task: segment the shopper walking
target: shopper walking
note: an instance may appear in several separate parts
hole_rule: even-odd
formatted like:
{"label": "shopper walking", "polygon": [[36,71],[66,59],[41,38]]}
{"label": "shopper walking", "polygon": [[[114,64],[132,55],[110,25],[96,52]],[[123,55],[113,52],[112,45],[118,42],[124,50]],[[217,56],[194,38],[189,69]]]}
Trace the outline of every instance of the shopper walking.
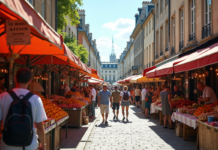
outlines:
{"label": "shopper walking", "polygon": [[[115,89],[112,93],[112,102],[111,106],[113,110],[114,118],[113,116],[114,121],[116,118],[118,120],[119,111],[120,99],[120,92],[117,88],[117,86],[115,86]],[[115,114],[115,109],[117,111]]]}
{"label": "shopper walking", "polygon": [[167,128],[166,124],[167,122],[167,118],[169,123],[170,127],[168,128],[173,129],[172,125],[171,114],[172,116],[172,111],[173,111],[171,99],[170,88],[169,86],[166,86],[164,92],[163,90],[160,94],[162,107],[162,112],[164,116],[164,128]]}
{"label": "shopper walking", "polygon": [[111,94],[109,90],[107,90],[107,84],[103,84],[103,90],[99,92],[98,105],[100,108],[100,109],[102,116],[103,119],[102,124],[108,124],[108,120],[107,122],[109,111],[109,99],[110,97],[110,102],[112,102]]}
{"label": "shopper walking", "polygon": [[145,113],[145,99],[147,91],[146,88],[147,90],[147,86],[146,86],[142,89],[141,93],[142,103],[142,112]]}
{"label": "shopper walking", "polygon": [[134,94],[133,94],[135,90],[133,87],[130,93],[131,95],[131,105],[135,104],[134,103]]}
{"label": "shopper walking", "polygon": [[[43,123],[47,118],[43,105],[42,101],[40,97],[31,93],[27,88],[31,81],[31,71],[26,68],[22,68],[17,71],[15,81],[16,79],[16,87],[9,92],[5,92],[0,95],[0,130],[2,124],[4,125],[3,136],[2,135],[1,148],[3,150],[20,150],[24,148],[27,150],[37,150],[39,146],[44,150],[46,146],[45,139],[45,133]],[[9,115],[13,116],[17,115],[16,120],[13,118],[9,118]],[[40,144],[37,142],[39,137]],[[20,146],[13,146],[15,145],[22,145]],[[35,123],[35,128],[34,126]]]}
{"label": "shopper walking", "polygon": [[126,86],[124,86],[124,88],[123,92],[120,93],[120,99],[122,108],[123,120],[124,122],[125,118],[125,107],[126,109],[126,120],[128,123],[128,111],[130,103],[129,101],[131,94],[130,96],[130,92],[126,91],[128,90],[128,87]]}
{"label": "shopper walking", "polygon": [[146,118],[150,118],[149,113],[150,106],[152,101],[153,92],[152,91],[152,87],[149,87],[147,93],[146,92],[145,105],[145,116]]}
{"label": "shopper walking", "polygon": [[91,99],[90,99],[92,104],[91,105],[92,114],[91,118],[93,118],[94,120],[95,116],[95,107],[96,95],[96,91],[91,84],[90,86],[89,84],[89,87],[91,91]]}
{"label": "shopper walking", "polygon": [[137,86],[134,92],[136,104],[136,105],[139,109],[140,101],[141,91],[140,90],[138,86]]}

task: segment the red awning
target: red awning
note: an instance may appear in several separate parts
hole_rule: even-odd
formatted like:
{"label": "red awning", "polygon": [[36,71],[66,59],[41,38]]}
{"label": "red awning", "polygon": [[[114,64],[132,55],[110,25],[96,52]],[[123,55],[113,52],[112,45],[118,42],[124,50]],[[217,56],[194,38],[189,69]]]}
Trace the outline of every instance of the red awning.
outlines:
{"label": "red awning", "polygon": [[179,63],[189,59],[192,59],[196,57],[201,54],[203,50],[199,50],[193,53],[177,59],[167,63],[150,71],[146,73],[146,77],[149,78],[159,77],[164,76],[168,74],[172,74],[174,71],[174,66]]}
{"label": "red awning", "polygon": [[64,54],[63,49],[62,51],[63,38],[50,27],[42,18],[32,7],[29,3],[24,0],[0,0],[1,3],[0,8],[0,35],[1,33],[0,40],[1,41],[0,48],[0,53],[9,53],[9,46],[7,46],[6,37],[7,36],[5,28],[5,24],[6,20],[23,20],[27,22],[30,26],[31,30],[31,44],[29,45],[20,45],[12,46],[13,51],[14,53],[25,54],[45,55],[56,54]]}
{"label": "red awning", "polygon": [[123,83],[128,82],[135,76],[130,76],[126,78],[117,82],[118,83]]}
{"label": "red awning", "polygon": [[218,63],[218,43],[216,43],[212,45],[211,46],[200,51],[199,55],[195,57],[189,58],[188,58],[182,62],[175,65],[174,69],[176,73],[179,72],[188,71],[186,70],[191,70],[202,67],[216,63]]}
{"label": "red awning", "polygon": [[146,73],[156,68],[156,66],[152,66],[154,67],[147,68],[143,70],[143,76],[146,76]]}

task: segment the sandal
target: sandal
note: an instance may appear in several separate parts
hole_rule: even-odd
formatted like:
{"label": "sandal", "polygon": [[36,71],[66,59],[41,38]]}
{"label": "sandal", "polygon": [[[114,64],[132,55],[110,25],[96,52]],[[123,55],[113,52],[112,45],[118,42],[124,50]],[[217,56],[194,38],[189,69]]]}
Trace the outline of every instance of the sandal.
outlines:
{"label": "sandal", "polygon": [[106,121],[105,124],[108,124],[108,121]]}
{"label": "sandal", "polygon": [[168,127],[166,126],[162,127],[166,129]]}

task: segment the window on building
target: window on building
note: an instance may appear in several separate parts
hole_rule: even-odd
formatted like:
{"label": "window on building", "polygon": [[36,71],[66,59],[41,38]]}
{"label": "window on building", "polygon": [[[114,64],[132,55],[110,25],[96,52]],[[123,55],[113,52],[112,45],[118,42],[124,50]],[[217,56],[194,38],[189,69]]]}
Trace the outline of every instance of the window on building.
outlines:
{"label": "window on building", "polygon": [[[158,55],[159,51],[159,39],[158,30],[156,33],[156,55]],[[156,57],[157,59],[157,56]]]}
{"label": "window on building", "polygon": [[111,73],[111,71],[108,72]]}
{"label": "window on building", "polygon": [[165,0],[165,6],[169,5],[168,4],[168,0]]}
{"label": "window on building", "polygon": [[108,66],[111,67],[111,65]]}
{"label": "window on building", "polygon": [[157,19],[159,14],[158,7],[158,2],[156,5],[156,17]]}
{"label": "window on building", "polygon": [[33,7],[33,0],[28,0],[28,1]]}
{"label": "window on building", "polygon": [[163,11],[163,1],[165,0],[160,0],[160,13],[164,12]]}
{"label": "window on building", "polygon": [[52,0],[50,0],[50,24],[52,27]]}
{"label": "window on building", "polygon": [[165,28],[166,26],[165,32],[166,30],[165,35],[165,48],[169,47],[168,46],[168,35],[169,37],[168,32],[168,21],[166,21],[166,23]]}
{"label": "window on building", "polygon": [[160,51],[164,50],[163,49],[163,25],[160,29]]}
{"label": "window on building", "polygon": [[115,73],[115,71],[112,72]]}
{"label": "window on building", "polygon": [[192,0],[191,3],[191,34],[195,33],[195,0]]}
{"label": "window on building", "polygon": [[107,65],[104,66],[107,67]]}
{"label": "window on building", "polygon": [[45,0],[42,0],[42,16],[44,19],[45,15]]}
{"label": "window on building", "polygon": [[181,14],[181,25],[180,23],[181,31],[181,40],[179,41],[184,41],[184,20],[183,9],[180,10]]}
{"label": "window on building", "polygon": [[105,81],[107,81],[107,74],[105,77]]}
{"label": "window on building", "polygon": [[112,66],[115,67],[115,65]]}
{"label": "window on building", "polygon": [[211,24],[211,0],[205,0],[205,25],[209,24],[210,22]]}
{"label": "window on building", "polygon": [[115,81],[115,75],[113,75],[113,81]]}
{"label": "window on building", "polygon": [[111,75],[109,75],[109,81],[111,81]]}
{"label": "window on building", "polygon": [[172,18],[173,22],[173,48],[175,45],[175,17]]}
{"label": "window on building", "polygon": [[107,71],[104,72],[107,73]]}

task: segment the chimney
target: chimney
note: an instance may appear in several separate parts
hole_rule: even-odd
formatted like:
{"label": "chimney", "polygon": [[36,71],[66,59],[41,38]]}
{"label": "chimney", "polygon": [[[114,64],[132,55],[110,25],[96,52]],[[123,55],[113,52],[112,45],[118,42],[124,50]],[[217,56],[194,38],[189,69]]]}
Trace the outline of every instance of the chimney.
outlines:
{"label": "chimney", "polygon": [[85,24],[85,28],[87,31],[89,35],[89,24]]}
{"label": "chimney", "polygon": [[135,23],[136,25],[139,17],[139,16],[137,12],[135,15]]}
{"label": "chimney", "polygon": [[139,14],[139,18],[141,16],[142,8],[138,8]]}
{"label": "chimney", "polygon": [[91,38],[92,41],[92,33],[89,33],[89,37]]}
{"label": "chimney", "polygon": [[147,5],[152,4],[148,1],[143,1],[142,3],[142,7],[147,7]]}
{"label": "chimney", "polygon": [[80,19],[80,24],[83,29],[85,29],[85,10],[83,9],[79,9],[78,11]]}

